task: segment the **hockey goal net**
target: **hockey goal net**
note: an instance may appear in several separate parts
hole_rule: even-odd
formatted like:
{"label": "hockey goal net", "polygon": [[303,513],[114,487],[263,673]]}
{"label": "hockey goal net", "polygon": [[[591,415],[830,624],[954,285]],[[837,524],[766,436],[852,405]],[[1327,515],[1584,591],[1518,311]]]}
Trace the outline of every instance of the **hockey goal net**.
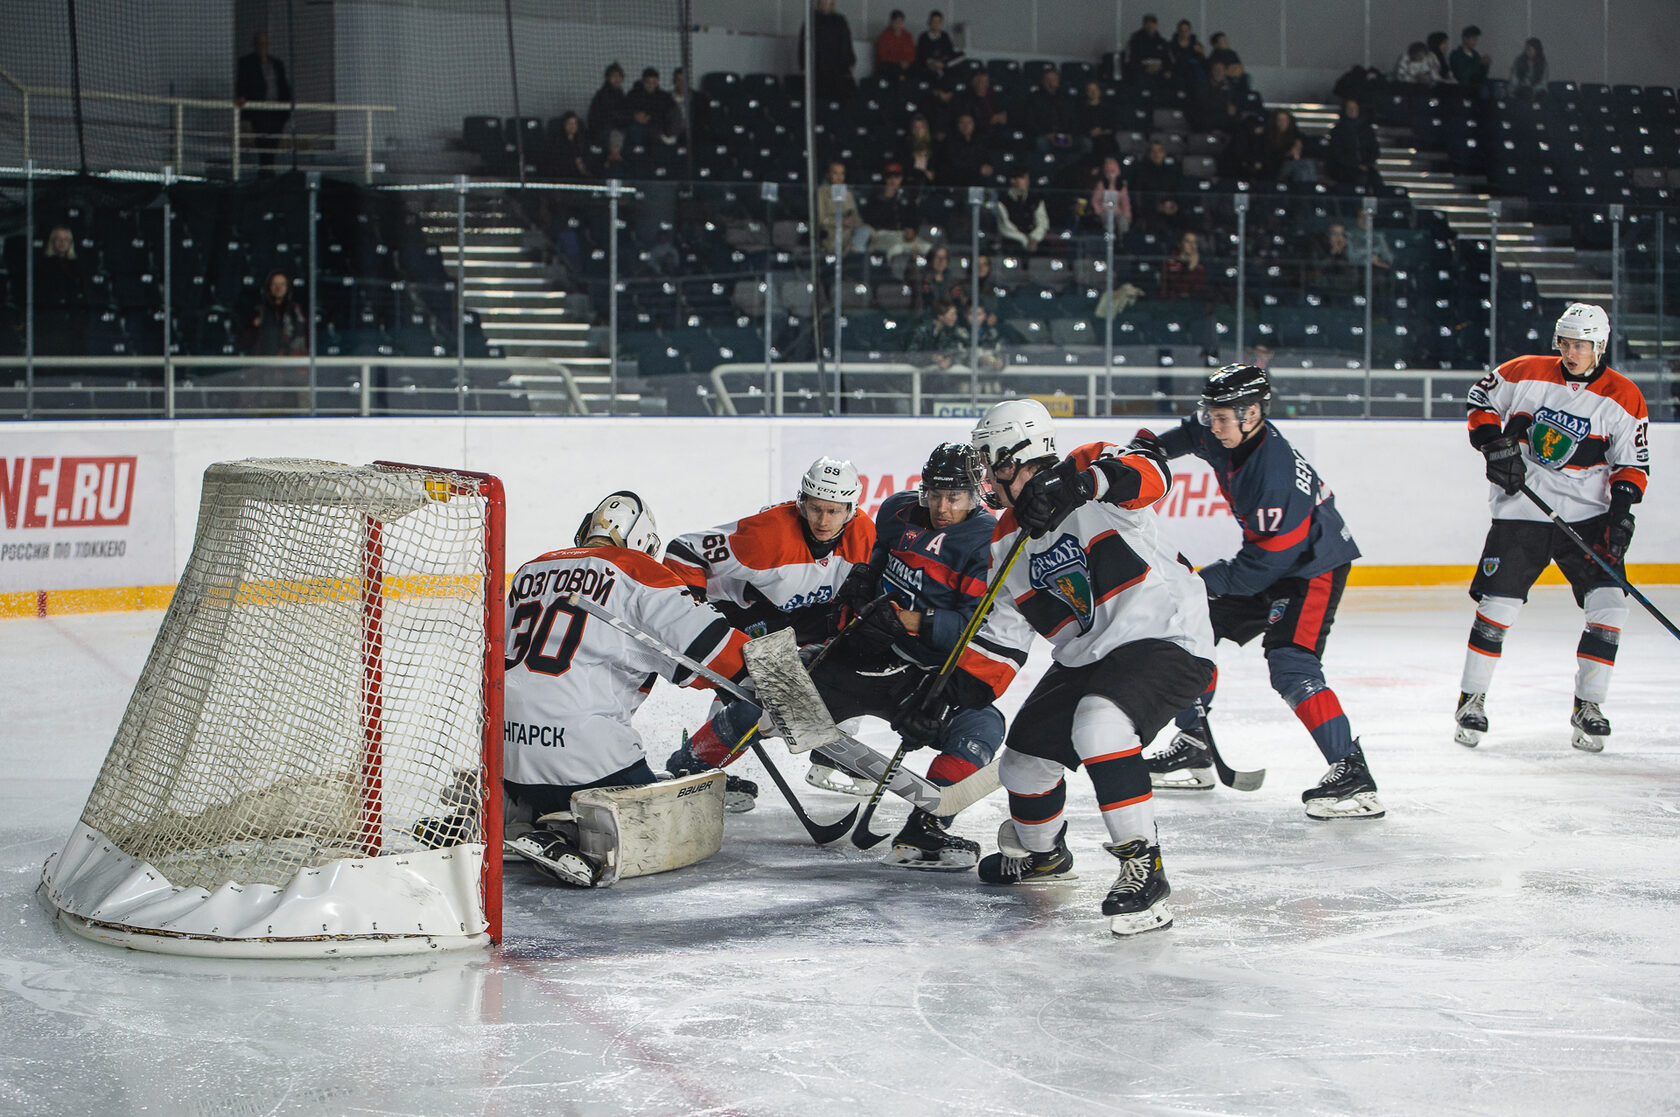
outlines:
{"label": "hockey goal net", "polygon": [[67,924],[89,936],[146,950],[255,956],[407,952],[499,940],[503,513],[500,482],[487,475],[386,463],[362,466],[277,458],[216,464],[207,469],[192,554],[73,836],[43,870],[45,890]]}

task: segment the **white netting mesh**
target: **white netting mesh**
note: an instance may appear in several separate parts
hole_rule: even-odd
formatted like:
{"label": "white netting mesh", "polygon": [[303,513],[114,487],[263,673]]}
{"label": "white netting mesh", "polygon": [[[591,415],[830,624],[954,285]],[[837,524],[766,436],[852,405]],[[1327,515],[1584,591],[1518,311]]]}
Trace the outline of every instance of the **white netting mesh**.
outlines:
{"label": "white netting mesh", "polygon": [[483,770],[487,502],[471,477],[287,459],[214,464],[206,473],[194,550],[81,820],[127,854],[160,869],[173,886],[213,889],[227,881],[282,886],[301,870],[348,857],[385,855],[485,841],[477,808]]}

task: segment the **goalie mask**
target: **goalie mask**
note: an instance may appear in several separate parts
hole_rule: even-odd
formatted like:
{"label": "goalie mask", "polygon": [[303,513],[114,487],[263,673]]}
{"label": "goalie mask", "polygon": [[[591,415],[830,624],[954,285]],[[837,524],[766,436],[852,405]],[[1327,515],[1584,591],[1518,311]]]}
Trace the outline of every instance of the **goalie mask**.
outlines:
{"label": "goalie mask", "polygon": [[1560,348],[1560,339],[1566,338],[1589,341],[1593,344],[1594,362],[1595,367],[1603,361],[1610,334],[1610,326],[1607,314],[1601,306],[1576,302],[1570,304],[1556,322],[1552,343],[1555,348]]}
{"label": "goalie mask", "polygon": [[621,490],[608,496],[581,522],[574,537],[575,546],[584,546],[590,539],[607,538],[613,545],[642,551],[657,558],[661,545],[653,515],[639,496],[632,492]]}
{"label": "goalie mask", "polygon": [[1021,399],[1001,402],[991,407],[975,426],[971,434],[971,444],[979,456],[982,465],[996,473],[1000,467],[1011,471],[1020,465],[1042,460],[1058,458],[1054,440],[1055,428],[1048,411],[1037,400]]}

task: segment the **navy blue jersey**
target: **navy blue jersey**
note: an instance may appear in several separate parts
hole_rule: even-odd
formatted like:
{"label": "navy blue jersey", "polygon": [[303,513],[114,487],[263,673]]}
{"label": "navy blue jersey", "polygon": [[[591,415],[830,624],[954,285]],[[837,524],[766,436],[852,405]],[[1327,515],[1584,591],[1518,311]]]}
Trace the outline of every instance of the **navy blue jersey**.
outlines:
{"label": "navy blue jersey", "polygon": [[1208,427],[1191,417],[1158,438],[1165,453],[1172,458],[1193,454],[1208,462],[1243,532],[1243,543],[1235,557],[1210,564],[1199,571],[1212,595],[1249,595],[1259,593],[1283,578],[1310,578],[1356,560],[1361,554],[1336,507],[1332,493],[1313,469],[1268,420],[1257,436],[1233,450],[1224,448]]}
{"label": "navy blue jersey", "polygon": [[897,650],[912,661],[935,668],[941,666],[961,634],[986,587],[991,536],[997,520],[982,505],[965,520],[944,530],[933,530],[916,491],[903,491],[886,499],[876,517],[876,539],[869,565],[880,575],[879,588],[903,608],[924,614],[920,635],[897,646]]}

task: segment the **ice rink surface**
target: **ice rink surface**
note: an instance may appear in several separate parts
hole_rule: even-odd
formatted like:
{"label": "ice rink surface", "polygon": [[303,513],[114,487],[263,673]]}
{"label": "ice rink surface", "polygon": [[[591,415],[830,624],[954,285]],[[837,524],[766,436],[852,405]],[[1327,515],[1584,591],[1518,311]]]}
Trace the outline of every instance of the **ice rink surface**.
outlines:
{"label": "ice rink surface", "polygon": [[[1390,816],[1377,822],[1318,823],[1304,817],[1298,797],[1325,769],[1304,730],[1268,688],[1259,649],[1221,646],[1217,738],[1233,765],[1268,769],[1260,791],[1179,793],[1155,798],[1176,926],[1132,940],[1113,939],[1097,907],[1115,872],[1085,776],[1070,776],[1069,818],[1078,882],[1044,890],[982,888],[971,873],[910,875],[847,845],[814,849],[766,779],[757,811],[728,819],[723,852],[695,867],[591,892],[565,891],[510,863],[503,948],[404,960],[232,963],[126,953],[61,932],[36,890],[43,861],[70,835],[162,616],[158,613],[0,621],[8,695],[0,725],[0,854],[6,917],[0,936],[0,1111],[36,1114],[954,1114],[1651,1113],[1680,1111],[1680,644],[1633,606],[1607,711],[1616,732],[1601,756],[1570,749],[1567,724],[1579,615],[1565,589],[1542,588],[1517,622],[1489,699],[1492,732],[1475,751],[1451,743],[1451,713],[1472,608],[1461,590],[1349,590],[1330,642],[1326,669],[1363,742]],[[638,719],[657,766],[707,700],[660,684]],[[819,819],[837,818],[851,801],[804,785],[804,760],[768,746]],[[954,828],[991,849],[1005,809],[1001,794],[963,814]],[[1044,664],[1036,658],[1003,705],[1011,713]],[[1680,588],[1649,594],[1671,616],[1680,615]],[[905,814],[889,796],[875,829]]]}

